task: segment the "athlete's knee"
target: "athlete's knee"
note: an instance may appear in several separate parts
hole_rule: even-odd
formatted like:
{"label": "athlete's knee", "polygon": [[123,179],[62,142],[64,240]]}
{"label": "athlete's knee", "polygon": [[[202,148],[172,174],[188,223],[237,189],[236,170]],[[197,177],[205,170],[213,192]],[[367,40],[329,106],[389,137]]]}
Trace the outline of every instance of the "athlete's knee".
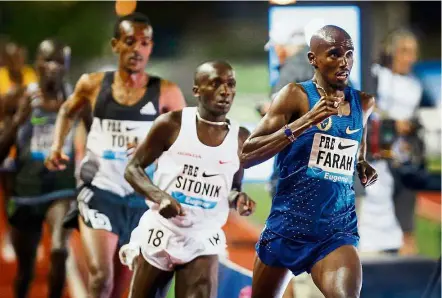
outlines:
{"label": "athlete's knee", "polygon": [[68,249],[68,243],[67,239],[56,239],[58,240],[52,239],[51,247],[51,251],[67,251]]}
{"label": "athlete's knee", "polygon": [[326,298],[359,298],[360,296],[360,288],[358,287],[349,287],[351,286],[344,287],[334,286],[336,287],[331,287],[324,289],[323,293],[325,297]]}
{"label": "athlete's knee", "polygon": [[99,266],[91,266],[90,271],[90,283],[89,281],[90,286],[89,286],[91,291],[95,293],[100,293],[101,295],[102,296],[107,297],[106,293],[110,295],[111,292],[113,287],[113,280],[112,271],[109,269]]}
{"label": "athlete's knee", "polygon": [[325,293],[324,296],[326,298],[359,298],[360,296],[360,294],[352,291],[351,292],[341,291],[332,291],[334,292]]}
{"label": "athlete's knee", "polygon": [[51,250],[51,261],[54,262],[65,262],[67,258],[69,253],[67,248],[56,248],[52,247]]}
{"label": "athlete's knee", "polygon": [[16,297],[25,297],[34,278],[34,267],[32,266],[24,267],[26,266],[20,266],[16,274],[14,283],[15,287]]}
{"label": "athlete's knee", "polygon": [[27,297],[32,281],[34,277],[34,271],[32,267],[28,268],[30,269],[19,269],[16,276],[14,283],[15,293],[15,297],[20,298],[22,298]]}
{"label": "athlete's knee", "polygon": [[252,293],[251,297],[254,298],[261,298],[272,297],[272,296],[260,286],[255,284],[252,284]]}
{"label": "athlete's knee", "polygon": [[188,288],[188,289],[187,293],[185,297],[192,298],[198,298],[203,297],[205,298],[216,297],[216,282],[211,280],[209,275],[206,277],[201,277],[195,284],[191,284]]}
{"label": "athlete's knee", "polygon": [[22,266],[18,268],[16,279],[23,282],[28,281],[28,282],[34,279],[34,267],[32,266]]}
{"label": "athlete's knee", "polygon": [[51,242],[51,246],[52,250],[60,250],[67,249],[69,241],[69,235],[70,233],[65,229],[60,226],[60,227],[55,228],[52,232]]}

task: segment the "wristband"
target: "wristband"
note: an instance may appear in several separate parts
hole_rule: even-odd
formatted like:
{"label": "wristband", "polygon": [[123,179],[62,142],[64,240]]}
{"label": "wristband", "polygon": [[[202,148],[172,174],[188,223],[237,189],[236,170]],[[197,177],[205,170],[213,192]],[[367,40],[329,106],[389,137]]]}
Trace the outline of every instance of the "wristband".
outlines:
{"label": "wristband", "polygon": [[296,139],[296,138],[293,134],[292,130],[289,128],[287,124],[285,125],[284,126],[284,133],[291,143],[293,143]]}

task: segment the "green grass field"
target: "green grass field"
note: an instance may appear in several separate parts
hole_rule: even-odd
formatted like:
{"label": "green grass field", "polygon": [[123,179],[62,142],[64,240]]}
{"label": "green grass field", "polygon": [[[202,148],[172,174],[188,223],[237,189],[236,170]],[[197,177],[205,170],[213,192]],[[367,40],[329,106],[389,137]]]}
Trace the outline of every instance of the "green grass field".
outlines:
{"label": "green grass field", "polygon": [[441,173],[441,167],[442,161],[440,156],[433,156],[435,157],[431,157],[427,158],[427,167],[429,172],[432,173]]}

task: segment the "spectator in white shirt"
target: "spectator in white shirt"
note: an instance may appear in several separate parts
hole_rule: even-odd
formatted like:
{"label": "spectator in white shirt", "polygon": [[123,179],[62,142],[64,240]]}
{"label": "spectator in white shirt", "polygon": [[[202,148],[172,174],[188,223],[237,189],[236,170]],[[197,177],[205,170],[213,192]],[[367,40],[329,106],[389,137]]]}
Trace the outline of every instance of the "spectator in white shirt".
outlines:
{"label": "spectator in white shirt", "polygon": [[[372,68],[372,74],[376,82],[375,94],[377,99],[376,115],[380,121],[388,120],[393,123],[396,133],[396,138],[392,148],[394,155],[393,160],[402,162],[412,156],[405,140],[415,132],[414,117],[422,96],[422,87],[420,82],[411,74],[412,68],[418,57],[418,42],[416,36],[411,31],[400,29],[389,34],[384,42],[380,57],[379,64],[374,64]],[[361,205],[359,221],[361,238],[359,247],[362,252],[398,252],[403,255],[416,254],[417,249],[413,233],[414,227],[414,221],[415,193],[405,185],[400,177],[398,170],[389,160],[377,157],[373,164],[379,175],[378,183],[365,190],[365,197]]]}

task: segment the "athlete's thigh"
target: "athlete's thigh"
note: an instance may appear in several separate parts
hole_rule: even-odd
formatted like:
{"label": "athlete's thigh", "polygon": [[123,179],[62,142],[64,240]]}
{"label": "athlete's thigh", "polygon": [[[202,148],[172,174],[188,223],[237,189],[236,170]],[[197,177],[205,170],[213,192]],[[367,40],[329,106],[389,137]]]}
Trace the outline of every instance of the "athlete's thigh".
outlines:
{"label": "athlete's thigh", "polygon": [[157,268],[148,263],[141,254],[136,260],[134,271],[130,287],[130,292],[128,298],[161,298],[166,297],[174,272],[172,271],[164,271]]}
{"label": "athlete's thigh", "polygon": [[35,229],[31,229],[27,231],[22,229],[18,229],[13,226],[10,227],[11,233],[11,241],[18,259],[19,270],[33,268],[35,260],[37,250],[41,237],[41,230]]}
{"label": "athlete's thigh", "polygon": [[[0,195],[2,202],[1,209],[2,207],[5,216],[7,217],[8,205],[12,190],[12,185],[13,177],[11,173],[5,172],[0,172]],[[1,162],[0,165],[1,167]]]}
{"label": "athlete's thigh", "polygon": [[14,172],[10,172],[6,171],[7,172],[0,172],[0,186],[2,189],[4,198],[6,201],[10,198],[14,184]]}
{"label": "athlete's thigh", "polygon": [[89,271],[93,274],[99,272],[110,275],[107,277],[112,277],[114,264],[113,260],[117,248],[118,236],[106,230],[89,228],[84,222],[80,215],[79,217],[80,235],[83,249],[85,253]]}
{"label": "athlete's thigh", "polygon": [[31,206],[18,204],[17,202],[10,200],[8,204],[8,218],[11,230],[11,240],[19,260],[26,262],[34,261],[35,254],[42,235],[42,228],[44,220],[44,216],[42,214],[42,206],[40,205]]}
{"label": "athlete's thigh", "polygon": [[214,298],[217,296],[218,278],[218,269],[219,263],[217,255],[209,255],[205,256],[201,256],[184,265],[179,266],[176,270],[175,289],[175,298]]}
{"label": "athlete's thigh", "polygon": [[362,267],[356,248],[351,245],[345,245],[338,248],[319,261],[312,267],[311,274],[314,282],[321,291],[326,297],[359,297],[362,283]]}
{"label": "athlete's thigh", "polygon": [[257,255],[255,260],[253,272],[252,287],[252,298],[271,298],[282,297],[285,290],[292,276],[292,275],[287,268],[279,267],[269,266],[263,263]]}
{"label": "athlete's thigh", "polygon": [[48,223],[51,233],[51,240],[52,249],[62,249],[66,248],[69,236],[69,231],[63,228],[63,220],[69,209],[70,203],[70,199],[62,199],[53,202],[49,208],[46,214],[46,222]]}

